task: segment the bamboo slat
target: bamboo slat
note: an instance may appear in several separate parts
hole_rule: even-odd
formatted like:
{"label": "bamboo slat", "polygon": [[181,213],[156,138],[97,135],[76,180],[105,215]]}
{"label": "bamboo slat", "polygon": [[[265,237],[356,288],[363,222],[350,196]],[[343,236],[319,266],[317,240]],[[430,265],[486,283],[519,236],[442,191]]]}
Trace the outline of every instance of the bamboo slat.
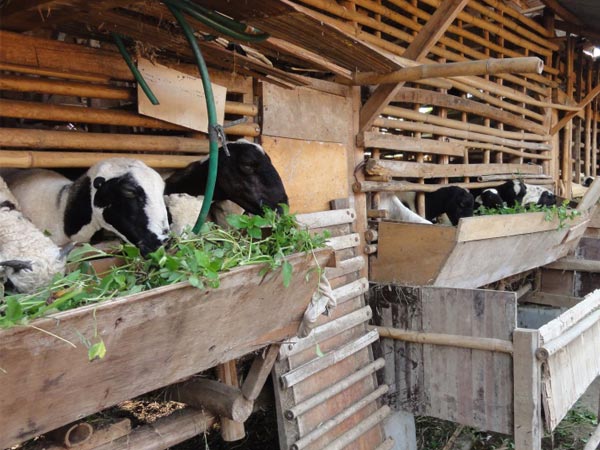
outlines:
{"label": "bamboo slat", "polygon": [[541,73],[543,66],[543,62],[540,58],[532,57],[527,58],[522,58],[490,59],[484,60],[443,64],[419,65],[420,66],[408,67],[388,74],[364,73],[357,73],[354,78],[354,82],[359,85],[374,84],[396,83],[431,78],[462,76],[507,73]]}
{"label": "bamboo slat", "polygon": [[100,151],[135,151],[158,152],[181,152],[207,154],[209,149],[208,140],[203,140],[183,137],[134,134],[102,133],[94,133],[71,131],[61,131],[9,128],[0,128],[0,146],[18,148],[43,149],[87,150]]}
{"label": "bamboo slat", "polygon": [[0,62],[0,70],[18,73],[52,77],[57,78],[102,83],[106,84],[110,81],[110,77],[89,73],[69,71],[69,72],[57,70],[49,68],[42,68],[4,62]]}
{"label": "bamboo slat", "polygon": [[449,139],[449,142],[453,142],[460,143],[464,145],[470,150],[476,150],[480,149],[493,150],[500,152],[514,155],[519,157],[533,159],[544,160],[548,160],[553,159],[551,155],[526,152],[518,150],[511,149],[505,146],[479,142],[464,140]]}
{"label": "bamboo slat", "polygon": [[55,168],[89,167],[92,165],[109,157],[119,157],[139,159],[148,165],[154,168],[182,168],[190,163],[198,160],[198,156],[168,155],[129,153],[112,153],[108,154],[96,153],[64,152],[44,151],[38,152],[34,151],[2,149],[0,152],[0,167],[13,168],[32,168],[36,167]]}

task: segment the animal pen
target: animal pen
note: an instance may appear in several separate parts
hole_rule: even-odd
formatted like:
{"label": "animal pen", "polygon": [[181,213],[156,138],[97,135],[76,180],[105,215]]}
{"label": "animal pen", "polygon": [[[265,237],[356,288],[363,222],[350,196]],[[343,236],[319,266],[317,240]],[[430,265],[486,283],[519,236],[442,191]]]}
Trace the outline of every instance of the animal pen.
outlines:
{"label": "animal pen", "polygon": [[[600,8],[585,1],[541,0],[164,0],[0,0],[0,169],[47,168],[75,174],[108,157],[136,158],[157,170],[174,170],[205,157],[217,139],[245,139],[260,144],[278,171],[299,224],[313,233],[329,230],[328,248],[287,258],[292,275],[284,289],[280,271],[264,273],[262,266],[239,267],[219,275],[220,287],[196,289],[190,280],[57,313],[0,331],[0,448],[33,445],[86,449],[165,449],[218,428],[224,441],[244,440],[253,431],[245,426],[262,389],[274,392],[269,408],[276,409],[278,446],[282,449],[414,449],[410,416],[405,430],[396,428],[397,411],[436,417],[512,436],[517,450],[536,450],[600,372],[595,352],[600,330],[600,237],[600,181],[584,188],[582,178],[597,176],[600,68],[593,55],[600,33]],[[463,217],[456,226],[395,221],[380,200],[386,194],[414,193],[416,213],[426,215],[426,195],[448,186],[476,189],[495,188],[512,179],[547,188],[570,204],[544,212]],[[119,420],[100,427],[88,417],[122,402],[160,389],[163,396],[186,406],[167,417],[134,428]],[[322,267],[337,305],[308,326],[303,317],[319,280],[315,266]],[[208,67],[218,127],[214,127],[196,62],[196,44]],[[107,355],[90,361],[85,343],[103,341]],[[600,438],[595,432],[585,449],[595,448]],[[2,290],[0,317],[7,312]]]}

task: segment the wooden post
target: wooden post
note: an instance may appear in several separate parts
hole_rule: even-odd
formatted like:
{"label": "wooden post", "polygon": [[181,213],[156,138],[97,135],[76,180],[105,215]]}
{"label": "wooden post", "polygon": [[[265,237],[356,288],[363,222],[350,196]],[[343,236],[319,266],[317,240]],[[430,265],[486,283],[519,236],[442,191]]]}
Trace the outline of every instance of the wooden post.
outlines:
{"label": "wooden post", "polygon": [[280,344],[273,344],[269,346],[264,355],[257,355],[254,360],[241,389],[243,396],[250,401],[254,402],[258,397],[271,370],[279,352]]}
{"label": "wooden post", "polygon": [[541,415],[541,365],[534,354],[539,346],[540,339],[538,330],[529,330],[517,328],[513,333],[513,341],[514,351],[513,355],[514,409],[514,432],[515,450],[540,450],[543,431]]}
{"label": "wooden post", "polygon": [[[228,442],[240,440],[245,437],[245,429],[243,423],[234,421],[225,417],[221,417],[221,435],[224,441]],[[216,369],[219,380],[224,384],[235,387],[239,387],[239,383],[237,374],[236,361],[232,360],[225,363],[218,365]]]}

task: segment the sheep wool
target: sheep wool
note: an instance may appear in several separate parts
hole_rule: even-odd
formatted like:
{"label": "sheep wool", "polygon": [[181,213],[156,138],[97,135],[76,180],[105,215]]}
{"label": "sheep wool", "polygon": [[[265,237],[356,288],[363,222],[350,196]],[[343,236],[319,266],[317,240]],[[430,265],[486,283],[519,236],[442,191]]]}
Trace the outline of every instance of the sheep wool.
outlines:
{"label": "sheep wool", "polygon": [[[61,249],[23,216],[17,208],[17,202],[6,186],[5,182],[0,178],[0,277],[5,281],[10,281],[19,292],[27,293],[35,291],[49,284],[56,273],[65,274],[65,261],[61,254]],[[16,268],[10,265],[1,265],[3,263],[9,261],[21,261],[28,267],[22,268]]]}

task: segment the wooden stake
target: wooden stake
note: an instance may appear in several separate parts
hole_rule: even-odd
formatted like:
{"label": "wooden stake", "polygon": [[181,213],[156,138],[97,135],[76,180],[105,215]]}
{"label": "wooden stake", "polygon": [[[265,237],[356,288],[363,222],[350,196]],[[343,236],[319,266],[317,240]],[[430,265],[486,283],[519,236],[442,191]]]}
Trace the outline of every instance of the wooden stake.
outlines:
{"label": "wooden stake", "polygon": [[[245,433],[244,424],[240,422],[234,421],[224,417],[221,417],[221,435],[224,441],[229,442],[240,440],[245,437]],[[228,362],[221,364],[216,367],[217,375],[222,383],[235,387],[239,387],[239,383],[237,374],[236,361],[232,360]]]}
{"label": "wooden stake", "polygon": [[254,360],[246,378],[243,383],[241,391],[244,397],[253,403],[258,397],[275,362],[280,348],[280,344],[273,344],[269,346],[264,355],[257,355]]}

